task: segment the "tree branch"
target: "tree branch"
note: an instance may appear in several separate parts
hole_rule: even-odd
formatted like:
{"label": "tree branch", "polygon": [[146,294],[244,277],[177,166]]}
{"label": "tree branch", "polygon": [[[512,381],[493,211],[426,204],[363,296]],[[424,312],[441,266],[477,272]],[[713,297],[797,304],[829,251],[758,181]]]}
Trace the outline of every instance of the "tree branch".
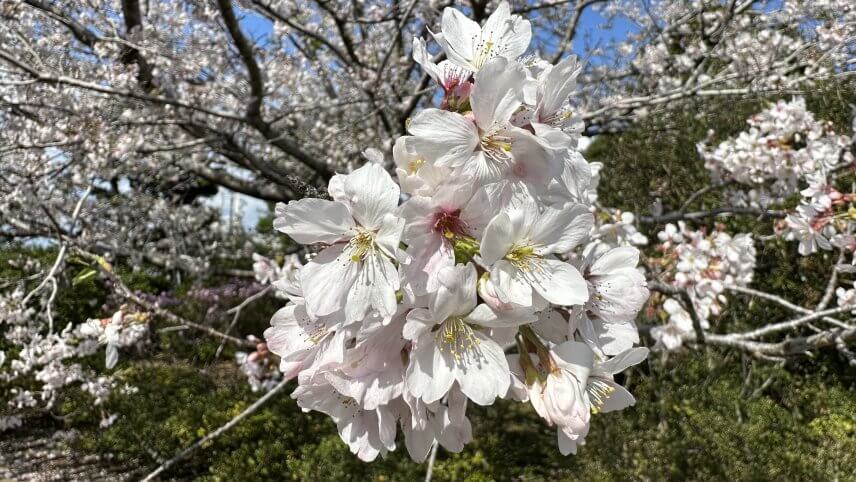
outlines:
{"label": "tree branch", "polygon": [[148,482],[153,480],[178,462],[184,459],[190,454],[203,447],[203,445],[230,430],[244,419],[256,412],[261,407],[275,396],[287,386],[288,380],[284,379],[242,412],[224,425],[200,439],[192,445],[181,451],[172,458],[162,464],[155,470],[142,479],[142,482]]}

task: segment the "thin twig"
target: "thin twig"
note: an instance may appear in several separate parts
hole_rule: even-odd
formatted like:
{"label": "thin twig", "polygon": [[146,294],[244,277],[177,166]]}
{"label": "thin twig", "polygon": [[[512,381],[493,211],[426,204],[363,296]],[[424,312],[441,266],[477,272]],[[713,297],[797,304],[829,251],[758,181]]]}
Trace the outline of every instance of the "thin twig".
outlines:
{"label": "thin twig", "polygon": [[155,470],[142,479],[142,482],[147,482],[153,480],[172,466],[203,446],[206,443],[231,429],[241,421],[255,412],[278,393],[284,389],[289,380],[281,380],[277,385],[242,412],[224,425],[200,439],[190,446],[179,452],[172,458],[162,464]]}
{"label": "thin twig", "polygon": [[[244,300],[238,305],[230,309],[225,313],[229,314],[233,314],[233,318],[230,324],[224,332],[227,336],[236,325],[240,317],[242,310],[248,305],[256,300],[261,298],[267,294],[272,289],[272,285],[268,285],[263,289],[252,295]],[[215,359],[219,357],[225,346],[227,339],[224,337],[215,353]]]}
{"label": "thin twig", "polygon": [[[63,241],[54,263],[48,273],[39,285],[27,294],[22,301],[22,305],[25,305],[32,297],[43,289],[48,283],[52,283],[53,288],[48,303],[47,311],[49,326],[49,333],[53,333],[53,321],[52,312],[50,306],[55,298],[57,289],[57,285],[55,277],[56,274],[62,264],[68,249],[68,245],[67,241]],[[71,225],[68,232],[73,235],[83,204],[92,191],[92,185],[89,185],[87,189],[83,194],[76,204],[71,217]],[[63,240],[63,235],[61,231],[58,235]]]}
{"label": "thin twig", "polygon": [[[833,308],[811,313],[804,316],[783,322],[769,325],[751,331],[727,335],[733,339],[755,339],[773,333],[793,329],[805,324],[814,320],[821,319],[829,315],[845,313],[853,311],[854,307],[850,306]],[[848,327],[849,330],[856,330],[856,327]]]}
{"label": "thin twig", "polygon": [[112,270],[104,266],[97,256],[82,250],[76,250],[80,255],[96,262],[102,272],[113,284],[116,289],[116,293],[126,299],[164,318],[177,325],[184,325],[215,337],[221,338],[227,340],[240,346],[253,347],[257,345],[251,341],[228,335],[208,326],[188,320],[156,305],[147,301],[132,291]]}
{"label": "thin twig", "polygon": [[822,311],[827,307],[834,293],[837,286],[838,276],[838,271],[837,266],[843,263],[845,256],[845,252],[842,248],[839,252],[838,260],[833,266],[827,286],[823,297],[816,307],[814,311]]}
{"label": "thin twig", "polygon": [[439,443],[435,440],[432,446],[428,461],[428,465],[426,471],[425,482],[431,482],[433,474],[433,469],[438,450]]}
{"label": "thin twig", "polygon": [[[813,310],[797,305],[779,296],[750,288],[733,285],[725,285],[724,288],[730,291],[754,296],[774,302],[792,311],[802,314],[810,314],[815,312]],[[849,325],[835,318],[827,316],[821,320],[841,328],[849,328]]]}
{"label": "thin twig", "polygon": [[697,220],[720,216],[721,215],[741,215],[756,216],[761,219],[770,218],[783,218],[787,215],[784,211],[770,210],[748,207],[722,207],[704,211],[686,212],[680,211],[672,212],[656,216],[641,216],[638,218],[640,223],[647,224],[656,224],[674,222],[684,220]]}

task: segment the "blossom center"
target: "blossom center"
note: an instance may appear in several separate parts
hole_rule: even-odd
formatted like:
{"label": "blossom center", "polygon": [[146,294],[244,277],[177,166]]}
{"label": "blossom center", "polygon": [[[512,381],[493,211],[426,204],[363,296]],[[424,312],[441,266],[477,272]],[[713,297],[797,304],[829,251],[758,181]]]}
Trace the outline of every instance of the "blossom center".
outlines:
{"label": "blossom center", "polygon": [[444,321],[434,333],[435,342],[439,350],[444,353],[448,352],[453,356],[455,360],[461,360],[477,350],[480,340],[475,336],[473,328],[460,317],[452,317]]}
{"label": "blossom center", "polygon": [[322,341],[329,333],[329,330],[324,325],[320,323],[316,323],[307,333],[307,341],[314,345],[316,345]]}
{"label": "blossom center", "polygon": [[601,380],[594,378],[589,378],[587,387],[586,387],[591,403],[591,411],[595,414],[599,413],[605,403],[610,397],[615,390],[615,388]]}
{"label": "blossom center", "polygon": [[433,214],[433,232],[440,233],[446,238],[451,239],[455,237],[465,235],[466,223],[460,219],[460,209],[451,210],[441,209]]}
{"label": "blossom center", "polygon": [[508,161],[511,157],[512,145],[512,141],[511,137],[502,135],[495,133],[486,133],[481,136],[480,141],[480,147],[487,157],[499,162]]}
{"label": "blossom center", "polygon": [[477,69],[481,69],[484,65],[492,56],[492,52],[496,43],[489,39],[488,40],[479,42],[476,49],[479,52],[477,56],[474,60],[474,64]]}
{"label": "blossom center", "polygon": [[376,233],[361,228],[357,228],[357,232],[354,237],[352,237],[349,243],[351,252],[351,256],[350,257],[353,262],[359,262],[365,259],[369,255],[374,252]]}
{"label": "blossom center", "polygon": [[563,109],[554,113],[550,115],[541,117],[539,120],[541,123],[549,125],[553,127],[562,127],[565,123],[567,121],[572,118],[573,114],[570,110]]}
{"label": "blossom center", "polygon": [[425,162],[424,159],[418,158],[420,159],[414,159],[408,162],[408,172],[411,174],[415,174],[422,166]]}
{"label": "blossom center", "polygon": [[540,269],[540,262],[543,258],[542,256],[536,253],[536,246],[529,244],[524,245],[514,245],[505,257],[514,267],[521,271],[531,271]]}

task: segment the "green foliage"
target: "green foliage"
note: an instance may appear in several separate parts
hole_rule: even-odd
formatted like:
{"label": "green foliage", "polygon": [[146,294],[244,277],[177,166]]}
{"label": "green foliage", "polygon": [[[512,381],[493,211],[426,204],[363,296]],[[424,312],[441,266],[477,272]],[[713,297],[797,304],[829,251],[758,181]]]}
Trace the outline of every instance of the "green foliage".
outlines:
{"label": "green foliage", "polygon": [[[471,407],[475,440],[462,454],[439,453],[434,473],[434,481],[547,480],[848,480],[856,475],[856,465],[849,461],[856,448],[856,395],[853,376],[846,378],[813,366],[814,376],[766,365],[752,366],[737,355],[712,352],[705,356],[698,353],[672,354],[670,359],[655,359],[630,375],[626,382],[638,399],[636,406],[623,412],[596,415],[587,443],[576,456],[562,457],[556,448],[555,428],[546,427],[528,405],[502,401],[491,407]],[[154,455],[165,459],[228,421],[257,398],[228,363],[213,364],[204,369],[179,363],[141,362],[119,373],[123,380],[139,388],[139,393],[115,396],[105,409],[122,415],[113,426],[99,431],[94,420],[87,425],[77,418],[76,426],[88,429],[76,448],[116,454],[121,460],[155,465]],[[283,395],[209,444],[169,474],[175,477],[214,480],[417,480],[425,468],[409,462],[403,446],[383,460],[368,465],[357,460],[339,439],[332,422],[322,414],[303,414],[293,400]],[[60,406],[64,413],[75,413],[75,404],[68,400]],[[760,389],[769,377],[776,382]]]}
{"label": "green foliage", "polygon": [[[60,279],[54,307],[54,316],[59,326],[63,327],[69,322],[77,323],[98,315],[105,300],[107,292],[96,277],[90,276],[74,282],[74,278],[88,269],[77,264],[72,264],[69,270],[72,276]],[[27,247],[16,244],[0,245],[0,285],[5,282],[24,279],[33,273],[23,267],[23,261],[28,259],[38,261],[45,273],[52,266],[58,251],[52,247]],[[42,278],[38,277],[25,282],[25,289],[31,290],[41,282]]]}
{"label": "green foliage", "polygon": [[707,111],[690,108],[649,119],[618,135],[608,134],[596,138],[586,152],[586,158],[591,162],[603,162],[605,175],[600,179],[599,196],[603,205],[620,208],[625,211],[647,214],[656,199],[660,199],[666,211],[679,208],[692,193],[709,184],[709,175],[696,149],[696,144],[705,138],[710,128],[724,136],[746,129],[746,118],[757,110],[762,103],[755,102],[735,103],[724,110],[716,110],[717,116],[701,113]]}

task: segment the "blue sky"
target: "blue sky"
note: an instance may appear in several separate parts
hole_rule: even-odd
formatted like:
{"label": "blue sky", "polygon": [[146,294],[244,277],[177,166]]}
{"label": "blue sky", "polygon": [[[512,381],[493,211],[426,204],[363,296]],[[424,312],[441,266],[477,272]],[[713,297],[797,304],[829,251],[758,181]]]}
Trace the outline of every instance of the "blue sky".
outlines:
{"label": "blue sky", "polygon": [[[578,28],[578,40],[573,46],[573,51],[582,59],[590,58],[585,39],[592,45],[596,45],[601,42],[624,38],[632,29],[632,25],[626,21],[616,21],[609,29],[600,28],[605,19],[597,12],[591,8],[587,8],[584,12]],[[260,217],[267,214],[267,203],[242,195],[237,195],[222,189],[217,195],[209,201],[212,207],[220,208],[224,219],[228,219],[233,196],[242,214],[241,222],[246,229],[254,229]],[[241,11],[241,23],[246,33],[257,42],[263,43],[266,37],[272,34],[273,28],[271,22],[265,18],[252,12]],[[598,59],[591,59],[593,63]]]}
{"label": "blue sky", "polygon": [[[633,30],[633,26],[627,21],[616,21],[609,29],[600,28],[605,19],[593,8],[589,7],[584,12],[580,20],[578,36],[579,41],[573,46],[573,50],[580,58],[587,58],[589,54],[586,50],[587,47],[582,39],[589,38],[595,45],[600,41],[605,41],[624,38],[627,34]],[[253,12],[241,11],[242,17],[241,23],[246,32],[259,42],[263,42],[264,38],[272,33],[272,23],[264,17]]]}

